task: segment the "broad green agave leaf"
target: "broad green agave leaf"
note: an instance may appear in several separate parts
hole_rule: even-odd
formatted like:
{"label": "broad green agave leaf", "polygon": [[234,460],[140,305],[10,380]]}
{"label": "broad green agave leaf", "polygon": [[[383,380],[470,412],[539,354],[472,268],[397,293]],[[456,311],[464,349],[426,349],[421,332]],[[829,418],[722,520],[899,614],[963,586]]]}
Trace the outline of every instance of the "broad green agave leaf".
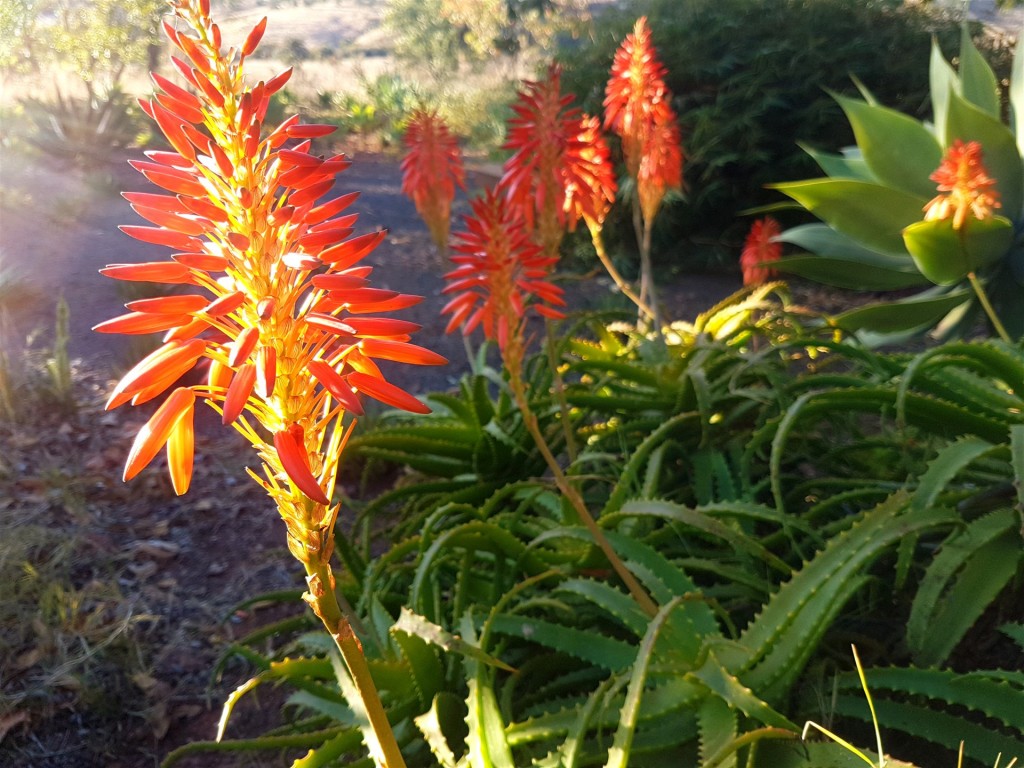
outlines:
{"label": "broad green agave leaf", "polygon": [[799,276],[825,285],[860,291],[878,291],[917,287],[921,286],[924,282],[918,271],[893,270],[864,264],[856,260],[814,255],[799,255],[782,258],[773,265],[779,271]]}
{"label": "broad green agave leaf", "polygon": [[913,195],[927,197],[934,194],[935,186],[928,176],[941,164],[942,149],[934,134],[918,121],[895,110],[838,95],[833,96],[844,111],[853,129],[857,144],[867,165],[875,178],[886,185]]}
{"label": "broad green agave leaf", "polygon": [[836,325],[850,332],[854,332],[867,329],[882,333],[896,333],[924,327],[931,327],[949,312],[971,298],[970,292],[966,289],[934,297],[909,299],[896,302],[885,302],[872,304],[842,313],[835,318]]}
{"label": "broad green agave leaf", "polygon": [[[1011,118],[1019,152],[1024,153],[1024,48],[1017,46],[1012,64],[1011,79],[1009,89],[1009,98],[1011,109]],[[1024,30],[1018,38],[1024,40]]]}
{"label": "broad green agave leaf", "polygon": [[901,232],[909,225],[920,220],[928,198],[907,193],[881,184],[849,179],[831,179],[827,178],[777,184],[772,186],[795,200],[836,230],[858,240],[871,249],[894,256],[906,254]]}
{"label": "broad green agave leaf", "polygon": [[963,97],[982,111],[994,118],[998,118],[1000,113],[999,87],[994,73],[984,58],[972,42],[968,27],[965,23],[962,28],[960,54],[960,75]]}
{"label": "broad green agave leaf", "polygon": [[903,233],[904,242],[917,267],[923,275],[937,285],[952,285],[961,281],[969,274],[998,261],[1005,255],[1011,244],[1014,236],[1012,223],[1004,217],[996,216],[985,220],[969,219],[961,230],[956,230],[952,219],[917,222],[907,227]]}
{"label": "broad green agave leaf", "polygon": [[960,79],[956,72],[946,59],[939,46],[937,40],[933,39],[931,50],[929,71],[930,89],[935,128],[938,136],[942,137],[946,136],[946,119],[950,95],[954,93],[959,94],[963,91]]}
{"label": "broad green agave leaf", "polygon": [[928,285],[909,256],[891,256],[869,249],[857,241],[820,222],[790,228],[776,239],[796,246],[814,255],[784,257],[776,265],[780,270],[838,287],[860,290],[885,290]]}
{"label": "broad green agave leaf", "polygon": [[859,151],[840,154],[834,154],[820,151],[802,143],[797,144],[809,155],[830,178],[847,178],[868,181],[877,181]]}

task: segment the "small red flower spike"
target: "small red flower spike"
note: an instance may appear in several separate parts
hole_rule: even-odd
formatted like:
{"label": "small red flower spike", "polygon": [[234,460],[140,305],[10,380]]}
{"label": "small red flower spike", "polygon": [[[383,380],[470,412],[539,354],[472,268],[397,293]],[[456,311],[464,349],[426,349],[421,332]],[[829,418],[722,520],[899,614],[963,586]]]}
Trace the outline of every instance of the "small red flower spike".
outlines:
{"label": "small red flower spike", "polygon": [[615,54],[605,97],[605,126],[621,137],[623,150],[629,175],[637,181],[639,198],[645,221],[651,222],[667,189],[681,189],[683,157],[676,114],[670,105],[671,95],[664,81],[666,70],[657,57],[652,45],[650,31],[645,17],[641,17]]}
{"label": "small red flower spike", "polygon": [[495,340],[503,352],[512,337],[522,334],[522,320],[530,307],[544,317],[561,318],[562,314],[556,308],[564,305],[562,289],[548,282],[549,272],[556,259],[544,255],[538,246],[532,243],[524,227],[521,212],[507,204],[500,192],[492,189],[472,203],[472,213],[465,218],[465,230],[455,233],[452,260],[458,267],[445,276],[448,283],[443,293],[455,295],[442,310],[442,314],[451,314],[446,332],[451,332],[460,327],[467,336],[480,325],[488,339]]}
{"label": "small red flower spike", "polygon": [[527,227],[535,234],[535,239],[547,256],[556,256],[565,229],[576,221],[569,222],[569,206],[566,200],[567,188],[579,177],[580,149],[578,145],[581,115],[578,109],[571,108],[572,96],[560,93],[561,68],[556,64],[551,64],[544,81],[527,81],[512,108],[515,114],[508,122],[508,138],[503,148],[514,152],[504,165],[504,174],[499,185],[505,192],[510,202],[521,210]]}
{"label": "small red flower spike", "polygon": [[780,224],[770,216],[753,222],[740,258],[744,286],[749,286],[763,284],[776,275],[776,272],[770,265],[781,257],[782,246],[776,239],[781,233]]}
{"label": "small red flower spike", "polygon": [[976,221],[992,218],[994,209],[1001,207],[998,191],[994,188],[998,181],[989,176],[982,160],[982,146],[976,141],[965,143],[958,139],[948,149],[939,167],[929,178],[937,183],[939,194],[925,206],[925,221],[953,218],[953,227],[958,230],[964,227],[969,213]]}
{"label": "small red flower spike", "polygon": [[609,148],[600,130],[599,118],[583,115],[579,122],[573,148],[574,157],[569,166],[571,170],[566,188],[565,209],[568,214],[569,228],[573,229],[577,220],[582,218],[591,229],[601,227],[614,201],[617,187],[614,170],[610,160]]}
{"label": "small red flower spike", "polygon": [[419,214],[424,220],[438,249],[442,252],[446,251],[449,231],[451,206],[458,187],[465,188],[463,162],[456,138],[435,111],[416,110],[410,118],[403,140],[409,150],[401,163],[403,177],[401,191],[412,199]]}
{"label": "small red flower spike", "polygon": [[[407,341],[417,325],[378,314],[412,305],[420,298],[368,287],[370,269],[357,264],[385,238],[384,231],[351,237],[358,217],[345,212],[357,195],[328,198],[338,174],[351,164],[345,156],[316,154],[312,141],[335,130],[329,125],[302,125],[296,115],[268,132],[264,120],[272,95],[287,83],[289,72],[250,87],[244,83],[243,65],[264,34],[266,21],[259,21],[239,50],[223,48],[206,0],[172,0],[171,7],[180,24],[163,26],[178,55],[172,59],[188,88],[155,74],[156,97],[141,102],[174,151],[154,151],[131,163],[163,192],[124,194],[147,225],[122,226],[125,235],[175,251],[166,261],[111,265],[100,271],[114,279],[182,285],[181,293],[129,302],[126,313],[95,327],[98,332],[127,334],[164,333],[165,343],[127,373],[115,387],[106,407],[140,403],[163,396],[188,371],[204,361],[210,365],[206,383],[175,388],[136,438],[124,475],[133,478],[166,444],[172,483],[179,494],[189,486],[193,458],[192,412],[197,397],[220,409],[224,423],[233,425],[251,440],[266,462],[265,486],[275,497],[295,539],[304,537],[300,510],[307,502],[328,505],[339,456],[329,450],[346,414],[361,415],[360,392],[396,407],[424,411],[421,401],[386,382],[374,359],[395,360],[416,365],[443,365],[444,359]],[[449,172],[449,184],[461,183],[461,166]],[[435,188],[446,182],[431,178]]]}

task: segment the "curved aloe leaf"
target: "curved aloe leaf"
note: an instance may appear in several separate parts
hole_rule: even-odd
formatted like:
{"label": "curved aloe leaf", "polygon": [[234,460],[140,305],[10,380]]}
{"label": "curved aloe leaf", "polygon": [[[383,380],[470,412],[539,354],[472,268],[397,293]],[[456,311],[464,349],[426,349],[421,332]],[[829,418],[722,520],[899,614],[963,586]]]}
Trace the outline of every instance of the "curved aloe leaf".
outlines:
{"label": "curved aloe leaf", "polygon": [[669,616],[682,600],[680,596],[661,607],[651,622],[639,648],[633,665],[625,700],[620,715],[619,724],[614,737],[613,744],[609,751],[605,768],[626,768],[629,762],[631,745],[635,734],[642,696],[647,682],[648,672],[654,652],[655,644],[662,629],[666,627]]}
{"label": "curved aloe leaf", "polygon": [[839,155],[816,150],[802,143],[797,144],[819,165],[826,175],[832,178],[840,178],[857,179],[867,181],[877,181],[863,158],[858,151],[854,154],[846,153]]}
{"label": "curved aloe leaf", "polygon": [[1005,217],[997,216],[983,220],[971,219],[960,230],[954,229],[954,219],[920,221],[908,226],[903,233],[904,242],[915,264],[922,274],[937,285],[951,285],[962,281],[968,274],[998,261],[1004,257],[1014,238],[1013,224]]}
{"label": "curved aloe leaf", "polygon": [[897,256],[906,253],[901,233],[909,225],[921,219],[923,208],[929,199],[923,196],[909,194],[882,184],[846,179],[814,179],[770,185],[794,199],[833,228],[860,241],[870,248],[886,254]]}
{"label": "curved aloe leaf", "polygon": [[896,270],[875,266],[858,260],[815,255],[785,257],[775,262],[774,267],[780,271],[792,274],[826,285],[854,290],[869,291],[896,290],[928,284],[917,270]]}
{"label": "curved aloe leaf", "polygon": [[1012,510],[1006,509],[972,522],[964,532],[946,541],[926,572],[912,606],[907,628],[907,642],[917,664],[926,666],[943,664],[959,642],[996,597],[1019,572],[1023,554],[1017,527],[1017,518]]}
{"label": "curved aloe leaf", "polygon": [[928,177],[939,165],[942,158],[942,149],[934,134],[919,122],[895,110],[838,95],[834,95],[850,122],[859,148],[874,177],[884,184],[912,195],[927,197],[934,194],[935,185]]}
{"label": "curved aloe leaf", "polygon": [[851,333],[864,330],[882,333],[896,333],[933,325],[950,311],[970,300],[972,296],[968,290],[957,290],[935,297],[906,299],[901,301],[871,304],[841,313],[834,318],[837,325]]}
{"label": "curved aloe leaf", "polygon": [[962,94],[965,99],[989,116],[998,119],[1000,112],[999,88],[995,75],[987,62],[972,42],[967,23],[962,26],[960,54],[959,74],[962,85]]}
{"label": "curved aloe leaf", "polygon": [[946,137],[946,125],[951,93],[962,93],[962,88],[960,78],[944,56],[938,44],[937,40],[933,38],[931,49],[929,67],[930,92],[933,110],[933,117],[937,135],[941,137]]}

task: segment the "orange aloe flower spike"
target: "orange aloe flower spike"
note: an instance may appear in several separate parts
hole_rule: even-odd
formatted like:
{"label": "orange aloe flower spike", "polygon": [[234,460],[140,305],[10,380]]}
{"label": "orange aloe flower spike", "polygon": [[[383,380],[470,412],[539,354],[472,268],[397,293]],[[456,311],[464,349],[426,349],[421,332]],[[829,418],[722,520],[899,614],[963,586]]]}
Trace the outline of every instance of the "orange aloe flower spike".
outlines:
{"label": "orange aloe flower spike", "polygon": [[682,174],[683,158],[678,125],[673,117],[659,117],[652,127],[644,145],[637,175],[637,192],[644,220],[649,222],[653,220],[668,190],[680,190],[682,186]]}
{"label": "orange aloe flower spike", "polygon": [[408,150],[400,165],[403,174],[401,191],[413,200],[419,214],[428,226],[433,241],[442,252],[447,248],[451,206],[456,194],[456,187],[465,188],[462,156],[456,139],[448,127],[435,111],[417,110],[410,117],[403,140]]}
{"label": "orange aloe flower spike", "polygon": [[776,239],[781,233],[780,224],[772,217],[768,216],[754,221],[745,242],[740,259],[744,286],[757,285],[767,282],[777,273],[770,265],[781,257],[782,246]]}
{"label": "orange aloe flower spike", "polygon": [[512,108],[515,114],[508,122],[508,138],[503,148],[514,153],[505,163],[500,185],[505,191],[510,202],[521,209],[527,227],[536,233],[536,239],[548,256],[556,255],[567,223],[566,189],[575,173],[572,163],[580,158],[573,150],[579,133],[580,111],[570,106],[573,96],[560,94],[561,67],[551,63],[544,81],[526,81]]}
{"label": "orange aloe flower spike", "polygon": [[570,229],[574,227],[577,220],[582,218],[590,228],[601,227],[614,201],[617,187],[614,170],[611,163],[609,148],[600,131],[600,122],[598,118],[586,115],[580,119],[571,151],[574,155],[566,189],[565,208],[568,214]]}
{"label": "orange aloe flower spike", "polygon": [[658,59],[651,42],[651,36],[646,17],[641,17],[635,24],[633,32],[627,36],[614,55],[610,78],[607,82],[604,101],[605,111],[605,128],[610,129],[622,138],[623,148],[629,174],[635,178],[638,173],[644,145],[652,128],[659,119],[674,119],[674,114],[668,102],[670,95],[664,81],[666,70]]}
{"label": "orange aloe flower spike", "polygon": [[456,295],[441,311],[451,315],[446,331],[451,332],[461,325],[463,334],[469,335],[479,325],[487,338],[497,341],[503,351],[510,333],[518,333],[524,313],[531,305],[540,314],[551,317],[561,317],[556,307],[563,306],[562,289],[548,282],[550,270],[556,259],[546,256],[530,240],[522,224],[522,214],[517,208],[507,205],[501,194],[492,188],[484,196],[472,202],[472,214],[465,217],[465,231],[456,232],[452,260],[458,267],[444,276],[448,282],[442,293]]}
{"label": "orange aloe flower spike", "polygon": [[926,221],[953,218],[953,227],[958,230],[964,227],[969,215],[978,221],[992,218],[994,209],[1001,207],[998,190],[994,188],[998,181],[989,176],[982,160],[982,146],[976,141],[965,143],[958,139],[948,148],[939,168],[928,177],[937,183],[939,194],[924,207]]}

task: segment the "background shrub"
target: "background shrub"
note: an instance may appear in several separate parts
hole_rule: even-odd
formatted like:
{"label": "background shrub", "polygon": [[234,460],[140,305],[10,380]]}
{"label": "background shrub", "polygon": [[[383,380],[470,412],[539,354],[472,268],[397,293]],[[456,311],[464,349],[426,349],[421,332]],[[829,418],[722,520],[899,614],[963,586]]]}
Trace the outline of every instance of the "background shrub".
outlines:
{"label": "background shrub", "polygon": [[[564,88],[577,94],[587,112],[599,113],[613,52],[640,14],[648,15],[658,53],[668,70],[667,81],[681,120],[685,152],[686,199],[669,206],[655,229],[655,249],[662,265],[683,268],[732,267],[749,224],[739,216],[745,209],[779,200],[778,195],[763,188],[766,183],[815,176],[817,166],[798,144],[834,151],[853,142],[848,123],[828,91],[856,94],[855,77],[871,90],[882,104],[922,118],[929,113],[927,65],[931,37],[936,36],[947,56],[958,49],[960,21],[942,10],[890,0],[638,0],[595,19],[592,39],[584,46],[562,50]],[[1009,72],[1009,49],[1005,41],[979,33],[975,40],[1003,80]],[[625,217],[618,226],[620,246],[636,248]]]}

